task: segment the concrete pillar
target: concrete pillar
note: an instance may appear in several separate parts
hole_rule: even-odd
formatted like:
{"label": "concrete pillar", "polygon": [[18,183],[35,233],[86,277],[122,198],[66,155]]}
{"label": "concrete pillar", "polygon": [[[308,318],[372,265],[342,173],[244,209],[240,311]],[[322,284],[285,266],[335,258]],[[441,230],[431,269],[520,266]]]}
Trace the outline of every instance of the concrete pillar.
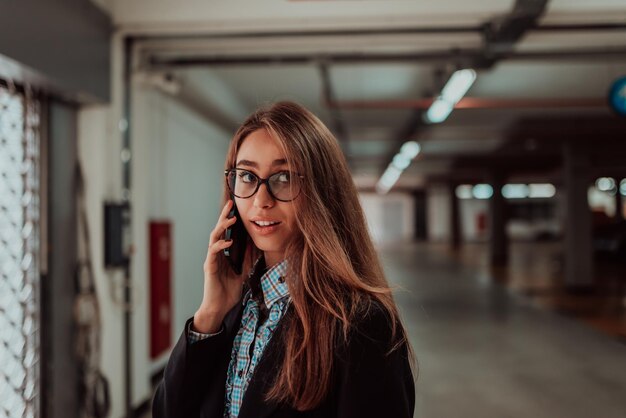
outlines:
{"label": "concrete pillar", "polygon": [[456,191],[457,183],[450,183],[448,189],[449,187],[450,209],[450,243],[451,249],[456,250],[460,249],[461,240],[460,219],[459,204],[459,200],[456,195]]}
{"label": "concrete pillar", "polygon": [[564,155],[564,183],[565,187],[564,240],[565,275],[565,284],[568,289],[590,288],[593,284],[592,224],[592,216],[587,197],[587,193],[590,182],[590,164],[588,153],[572,144],[565,143],[563,151]]}
{"label": "concrete pillar", "polygon": [[621,194],[619,188],[619,178],[618,181],[618,189],[615,197],[616,205],[616,220],[623,220],[625,219],[624,214],[624,198]]}
{"label": "concrete pillar", "polygon": [[414,219],[415,221],[414,238],[415,241],[426,241],[428,237],[427,224],[427,196],[425,190],[417,190],[413,192],[414,204]]}
{"label": "concrete pillar", "polygon": [[78,417],[81,400],[76,390],[80,381],[80,365],[75,353],[74,299],[76,292],[74,279],[77,263],[77,220],[75,187],[76,181],[75,163],[77,156],[77,110],[72,106],[51,101],[48,115],[43,116],[48,118],[49,126],[47,142],[48,152],[48,232],[48,275],[42,282],[42,313],[41,317],[42,343],[41,349],[42,363],[42,394],[42,416],[53,418],[70,417]]}
{"label": "concrete pillar", "polygon": [[492,265],[499,266],[506,264],[508,257],[508,238],[506,234],[506,203],[502,195],[501,190],[504,183],[503,175],[495,174],[490,177],[489,182],[493,188],[493,195],[489,202],[489,248],[490,262]]}

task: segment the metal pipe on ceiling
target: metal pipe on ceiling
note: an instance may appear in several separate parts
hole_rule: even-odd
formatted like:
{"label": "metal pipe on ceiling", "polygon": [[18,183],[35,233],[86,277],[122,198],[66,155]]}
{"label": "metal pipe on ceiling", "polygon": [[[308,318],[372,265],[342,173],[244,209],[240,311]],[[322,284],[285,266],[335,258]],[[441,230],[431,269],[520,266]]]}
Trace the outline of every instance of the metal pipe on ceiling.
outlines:
{"label": "metal pipe on ceiling", "polygon": [[[402,53],[345,53],[323,54],[277,54],[265,56],[220,56],[216,55],[172,58],[162,58],[153,56],[148,59],[149,66],[154,69],[197,67],[216,65],[249,65],[304,64],[316,64],[323,61],[329,64],[384,63],[421,62],[447,62],[453,59],[457,62],[475,62],[483,57],[483,51],[478,49],[452,49],[437,51]],[[558,60],[611,58],[626,61],[626,47],[610,47],[608,48],[592,48],[565,50],[519,51],[513,51],[494,53],[494,58],[498,60],[551,61]]]}
{"label": "metal pipe on ceiling", "polygon": [[[595,108],[608,106],[606,98],[547,98],[543,99],[519,98],[475,98],[467,97],[460,100],[455,107],[455,109],[491,109],[495,108],[502,109],[537,108]],[[423,98],[425,99],[407,100],[350,100],[326,101],[325,103],[329,108],[358,110],[359,109],[428,109],[434,100],[433,98]]]}

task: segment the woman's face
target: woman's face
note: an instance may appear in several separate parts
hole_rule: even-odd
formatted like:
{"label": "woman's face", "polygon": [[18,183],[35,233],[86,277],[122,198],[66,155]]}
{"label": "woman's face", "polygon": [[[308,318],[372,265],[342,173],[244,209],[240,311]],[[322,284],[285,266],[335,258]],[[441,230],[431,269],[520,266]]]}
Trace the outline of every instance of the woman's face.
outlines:
{"label": "woman's face", "polygon": [[[268,193],[267,184],[262,184],[254,195],[249,198],[245,199],[235,197],[235,202],[244,225],[256,246],[264,252],[266,264],[269,267],[283,260],[286,245],[296,232],[295,217],[295,201],[283,202],[275,199]],[[278,141],[271,136],[265,129],[259,129],[248,135],[241,144],[236,158],[236,168],[244,169],[253,173],[260,178],[267,178],[273,174],[282,171],[289,170],[285,156],[280,149]],[[260,226],[254,221],[270,221],[279,223],[272,226]]]}

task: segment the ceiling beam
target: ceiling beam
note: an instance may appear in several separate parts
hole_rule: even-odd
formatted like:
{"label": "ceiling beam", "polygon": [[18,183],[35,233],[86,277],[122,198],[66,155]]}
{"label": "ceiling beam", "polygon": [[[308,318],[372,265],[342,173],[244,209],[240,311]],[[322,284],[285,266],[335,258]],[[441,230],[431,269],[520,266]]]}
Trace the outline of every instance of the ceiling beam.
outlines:
{"label": "ceiling beam", "polygon": [[143,87],[151,88],[155,90],[188,109],[223,131],[225,135],[230,136],[236,131],[240,124],[240,121],[225,112],[223,108],[202,94],[195,88],[189,85],[182,79],[170,73],[158,73],[136,72],[134,75],[134,81]]}
{"label": "ceiling beam", "polygon": [[[242,55],[238,56],[213,54],[201,56],[171,58],[151,56],[147,61],[150,67],[156,69],[172,68],[201,67],[216,65],[234,65],[239,66],[248,65],[307,64],[317,65],[320,61],[329,64],[391,63],[398,63],[437,62],[446,63],[453,59],[457,62],[465,62],[469,65],[482,59],[483,53],[482,49],[456,49],[452,48],[435,51],[396,53],[322,53],[254,55]],[[500,52],[494,52],[492,58],[498,60],[553,61],[579,59],[613,59],[619,61],[626,61],[626,46],[622,47],[583,48],[564,50],[516,51]]]}
{"label": "ceiling beam", "polygon": [[[343,149],[348,164],[350,165],[350,158],[348,150],[349,148],[347,131],[346,130],[345,125],[341,116],[339,108],[333,107],[329,107],[329,111],[334,129],[334,133]],[[322,101],[327,104],[335,101],[335,94],[328,67],[325,63],[320,63],[318,67],[319,69],[322,85]]]}
{"label": "ceiling beam", "polygon": [[615,116],[566,116],[568,117],[533,118],[529,117],[520,119],[509,127],[506,137],[509,141],[525,140],[532,137],[535,141],[555,141],[562,140],[593,141],[597,144],[601,141],[613,141],[614,145],[624,144],[626,136],[626,124],[623,118]]}
{"label": "ceiling beam", "polygon": [[[378,35],[382,36],[391,35],[452,34],[472,33],[477,34],[484,33],[486,24],[465,26],[440,26],[418,27],[378,28],[356,29],[312,30],[277,31],[248,31],[207,33],[199,35],[178,35],[174,34],[164,35],[144,35],[133,37],[139,42],[143,41],[174,40],[178,39],[182,40],[256,38],[308,37],[351,36],[367,36]],[[526,31],[531,32],[564,32],[575,31],[592,32],[613,30],[618,31],[626,30],[626,22],[617,21],[615,22],[591,23],[573,23],[533,25]]]}

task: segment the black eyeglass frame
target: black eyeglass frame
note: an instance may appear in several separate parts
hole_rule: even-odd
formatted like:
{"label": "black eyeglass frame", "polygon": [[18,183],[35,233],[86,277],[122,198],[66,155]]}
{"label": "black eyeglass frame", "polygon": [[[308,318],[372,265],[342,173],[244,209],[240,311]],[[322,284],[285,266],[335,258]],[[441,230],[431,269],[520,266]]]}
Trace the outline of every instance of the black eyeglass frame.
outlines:
{"label": "black eyeglass frame", "polygon": [[[226,181],[227,186],[230,192],[235,196],[239,198],[246,199],[253,197],[257,193],[259,189],[262,184],[266,184],[267,191],[271,195],[273,199],[283,202],[289,202],[295,200],[299,195],[301,191],[301,187],[298,191],[297,195],[292,198],[293,199],[285,200],[276,197],[272,191],[270,186],[269,179],[276,174],[287,173],[295,175],[301,179],[306,177],[298,173],[293,172],[286,170],[282,170],[272,174],[267,178],[262,178],[250,171],[242,168],[232,168],[224,170]],[[232,190],[228,180],[228,176],[230,172],[236,172],[237,170],[241,170],[246,172],[254,176],[258,179],[255,190],[250,196],[246,197],[237,196],[233,190]]]}

